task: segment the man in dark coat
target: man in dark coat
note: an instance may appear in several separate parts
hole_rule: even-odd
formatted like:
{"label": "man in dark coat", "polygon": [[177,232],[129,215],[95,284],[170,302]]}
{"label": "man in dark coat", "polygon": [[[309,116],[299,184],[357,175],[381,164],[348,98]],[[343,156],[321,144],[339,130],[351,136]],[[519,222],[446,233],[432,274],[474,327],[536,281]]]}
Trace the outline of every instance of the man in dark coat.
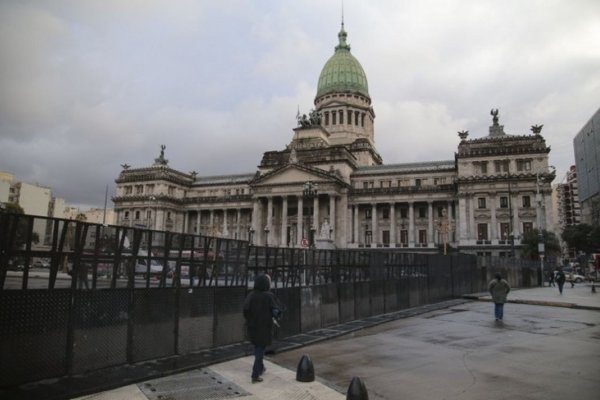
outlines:
{"label": "man in dark coat", "polygon": [[272,340],[273,317],[281,311],[281,306],[277,298],[270,290],[270,278],[267,274],[256,277],[253,291],[249,293],[244,303],[243,314],[247,324],[247,330],[249,339],[255,348],[255,359],[252,371],[252,383],[263,382],[261,376],[265,370],[263,362],[264,354],[267,346],[271,344]]}
{"label": "man in dark coat", "polygon": [[489,284],[489,291],[492,297],[492,299],[495,305],[495,317],[496,321],[501,321],[503,318],[503,311],[504,303],[506,303],[508,293],[510,292],[510,286],[506,280],[502,278],[502,274],[496,272],[495,277]]}
{"label": "man in dark coat", "polygon": [[560,294],[562,294],[563,290],[563,287],[566,280],[566,277],[562,268],[563,267],[559,267],[556,277],[556,283],[557,283]]}

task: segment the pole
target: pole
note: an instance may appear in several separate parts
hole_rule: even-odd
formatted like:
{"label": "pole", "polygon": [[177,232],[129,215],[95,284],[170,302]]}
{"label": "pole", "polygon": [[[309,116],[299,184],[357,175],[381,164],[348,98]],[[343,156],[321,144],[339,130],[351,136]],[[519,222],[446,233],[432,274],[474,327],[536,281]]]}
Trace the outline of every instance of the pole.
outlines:
{"label": "pole", "polygon": [[104,206],[103,221],[103,225],[106,225],[106,217],[107,207],[108,189],[108,184],[106,185],[105,196]]}

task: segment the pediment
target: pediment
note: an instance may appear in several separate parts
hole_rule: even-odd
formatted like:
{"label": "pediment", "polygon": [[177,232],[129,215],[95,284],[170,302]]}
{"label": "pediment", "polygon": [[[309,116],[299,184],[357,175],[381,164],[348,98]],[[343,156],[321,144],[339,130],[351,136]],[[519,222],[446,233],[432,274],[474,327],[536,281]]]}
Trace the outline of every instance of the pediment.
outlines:
{"label": "pediment", "polygon": [[317,168],[308,166],[301,164],[293,163],[271,171],[264,175],[255,178],[251,185],[255,187],[263,186],[284,185],[302,185],[309,181],[317,183],[332,183],[346,185],[336,174]]}

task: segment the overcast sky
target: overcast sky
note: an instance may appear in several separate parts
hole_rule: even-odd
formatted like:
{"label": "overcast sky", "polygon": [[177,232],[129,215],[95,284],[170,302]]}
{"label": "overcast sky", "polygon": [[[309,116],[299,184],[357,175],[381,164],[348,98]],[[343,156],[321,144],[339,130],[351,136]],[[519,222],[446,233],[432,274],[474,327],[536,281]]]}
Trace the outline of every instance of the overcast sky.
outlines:
{"label": "overcast sky", "polygon": [[[17,180],[49,186],[55,196],[65,198],[68,204],[103,207],[106,184],[112,196],[123,162],[135,168],[151,165],[164,143],[170,167],[187,172],[195,169],[201,176],[255,172],[264,151],[282,149],[291,141],[297,109],[306,113],[312,108],[320,71],[335,49],[341,18],[341,0],[256,1],[150,0],[92,0],[50,1],[0,0],[0,170],[15,173]],[[531,125],[544,124],[542,134],[552,149],[549,162],[557,167],[558,181],[574,161],[572,139],[600,106],[600,1],[596,0],[377,0],[372,1],[344,0],[345,26],[353,53],[366,72],[375,114],[375,140],[385,164],[453,159],[459,141],[457,131],[468,130],[471,138],[487,136],[491,109],[498,108],[500,121],[508,134],[529,134]]]}

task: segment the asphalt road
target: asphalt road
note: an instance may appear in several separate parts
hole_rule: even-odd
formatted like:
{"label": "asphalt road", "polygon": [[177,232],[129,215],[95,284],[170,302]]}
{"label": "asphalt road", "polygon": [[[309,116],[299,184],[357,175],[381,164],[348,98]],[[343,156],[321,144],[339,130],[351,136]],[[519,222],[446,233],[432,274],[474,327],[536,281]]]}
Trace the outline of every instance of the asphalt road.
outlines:
{"label": "asphalt road", "polygon": [[444,399],[469,400],[521,399],[594,400],[600,398],[600,311],[521,304],[505,304],[504,322],[495,322],[493,312],[493,304],[486,302],[470,302],[462,305],[388,323],[313,345],[269,357],[270,360],[295,371],[302,354],[308,354],[313,361],[316,375],[345,394],[352,377],[357,376],[366,384],[370,399],[396,400],[401,399],[421,400]]}

